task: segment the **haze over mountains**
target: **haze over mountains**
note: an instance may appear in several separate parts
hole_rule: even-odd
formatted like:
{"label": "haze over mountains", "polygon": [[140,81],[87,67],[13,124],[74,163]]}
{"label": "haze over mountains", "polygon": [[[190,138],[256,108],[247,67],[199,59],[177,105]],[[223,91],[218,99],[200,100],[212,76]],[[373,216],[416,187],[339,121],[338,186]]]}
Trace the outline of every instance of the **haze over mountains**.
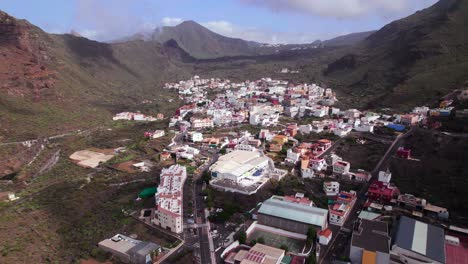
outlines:
{"label": "haze over mountains", "polygon": [[213,75],[232,78],[257,78],[274,75],[283,67],[300,69],[300,73],[293,77],[298,81],[320,81],[335,88],[349,99],[349,103],[372,107],[398,107],[427,103],[461,85],[468,79],[468,40],[465,32],[468,25],[468,0],[442,0],[433,6],[390,24],[377,31],[352,34],[326,41],[300,45],[266,45],[222,36],[207,29],[192,21],[187,21],[175,27],[165,27],[149,35],[134,36],[118,43],[101,43],[71,34],[48,34],[24,20],[18,20],[0,11],[0,92],[0,121],[2,125],[0,136],[11,137],[22,126],[31,133],[30,138],[48,132],[52,126],[58,130],[76,128],[109,118],[110,113],[136,104],[147,98],[156,98],[161,95],[160,85],[168,81],[176,81],[196,74]]}

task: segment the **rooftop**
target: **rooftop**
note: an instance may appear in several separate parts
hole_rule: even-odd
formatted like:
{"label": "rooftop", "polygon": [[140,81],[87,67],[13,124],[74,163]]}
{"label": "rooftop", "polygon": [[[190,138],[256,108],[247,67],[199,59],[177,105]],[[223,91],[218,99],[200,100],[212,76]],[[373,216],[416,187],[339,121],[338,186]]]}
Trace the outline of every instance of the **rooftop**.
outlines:
{"label": "rooftop", "polygon": [[264,214],[299,222],[317,226],[322,226],[327,220],[328,210],[319,208],[309,205],[297,203],[293,203],[289,201],[286,201],[283,197],[279,196],[273,196],[262,204],[258,212]]}
{"label": "rooftop", "polygon": [[445,238],[444,231],[442,228],[427,224],[405,216],[402,216],[398,224],[396,234],[394,238],[393,246],[397,246],[404,249],[415,252],[442,263],[445,263]]}
{"label": "rooftop", "polygon": [[353,231],[352,240],[352,245],[358,247],[362,248],[366,250],[374,252],[378,252],[389,253],[390,241],[390,237],[388,236],[388,232],[387,223],[379,221],[374,221],[363,219],[360,220],[360,225],[357,229]]}

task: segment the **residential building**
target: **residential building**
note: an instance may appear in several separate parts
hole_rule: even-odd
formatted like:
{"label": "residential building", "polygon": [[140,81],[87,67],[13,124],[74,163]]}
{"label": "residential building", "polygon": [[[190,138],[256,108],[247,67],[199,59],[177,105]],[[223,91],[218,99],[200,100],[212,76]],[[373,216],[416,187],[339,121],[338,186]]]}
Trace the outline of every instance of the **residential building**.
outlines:
{"label": "residential building", "polygon": [[270,152],[274,152],[276,153],[281,151],[283,146],[283,144],[272,143],[271,142],[269,146],[269,150]]}
{"label": "residential building", "polygon": [[332,232],[329,228],[322,230],[317,233],[317,235],[319,239],[319,243],[322,245],[328,245],[332,238]]}
{"label": "residential building", "polygon": [[143,264],[152,263],[156,261],[156,257],[160,254],[162,250],[161,246],[151,242],[146,242],[138,240],[119,234],[118,234],[110,238],[102,241],[98,243],[98,247],[107,252],[109,252],[120,260],[125,263],[139,264]]}
{"label": "residential building", "polygon": [[320,158],[312,158],[309,163],[311,168],[316,171],[320,171],[328,169],[327,168],[327,164],[325,160],[326,159]]}
{"label": "residential building", "polygon": [[162,137],[165,135],[165,131],[163,130],[156,130],[156,131],[152,133],[152,138],[155,139]]}
{"label": "residential building", "polygon": [[246,144],[237,144],[234,148],[234,150],[249,151],[257,151],[257,148],[253,147],[253,146]]}
{"label": "residential building", "polygon": [[368,220],[366,219],[359,219],[354,225],[351,241],[350,252],[350,257],[351,263],[365,263],[388,264],[390,263],[390,242],[391,240],[388,234],[388,228],[386,222]]}
{"label": "residential building", "polygon": [[300,160],[301,154],[302,153],[297,152],[293,149],[288,149],[287,152],[287,156],[285,160],[285,162],[292,163],[290,164],[295,164]]}
{"label": "residential building", "polygon": [[391,249],[391,255],[402,263],[446,263],[445,248],[445,237],[444,230],[440,227],[428,224],[402,215],[396,227],[396,230]]}
{"label": "residential building", "polygon": [[283,135],[276,135],[273,139],[272,141],[278,144],[281,144],[282,145],[287,143],[288,141],[288,137]]}
{"label": "residential building", "polygon": [[350,169],[350,163],[346,161],[338,161],[333,164],[333,173],[336,174],[341,175],[348,174]]}
{"label": "residential building", "polygon": [[370,186],[368,189],[367,194],[368,198],[372,201],[387,203],[398,196],[399,195],[399,191],[397,187],[390,184],[391,183],[386,183],[378,181],[374,181]]}
{"label": "residential building", "polygon": [[114,121],[119,120],[133,120],[134,113],[128,112],[124,112],[116,114],[113,118]]}
{"label": "residential building", "polygon": [[160,177],[160,183],[157,189],[158,190],[155,196],[156,200],[156,210],[153,222],[154,224],[178,234],[183,233],[183,186],[187,176],[186,169],[184,166],[175,165],[162,170]]}
{"label": "residential building", "polygon": [[356,191],[355,193],[354,191],[348,192],[343,191],[338,194],[334,203],[329,206],[329,223],[335,225],[341,226],[344,224],[352,210],[357,199]]}
{"label": "residential building", "polygon": [[188,140],[195,143],[198,142],[202,142],[203,140],[203,134],[199,132],[193,131],[195,132],[187,132],[186,136],[187,140]]}
{"label": "residential building", "polygon": [[261,224],[301,234],[306,234],[310,226],[323,231],[327,226],[327,219],[328,211],[320,208],[314,207],[313,203],[292,201],[291,199],[279,196],[272,196],[261,205],[258,211],[258,223]]}
{"label": "residential building", "polygon": [[388,171],[379,171],[378,178],[378,180],[379,182],[390,183],[391,177],[392,176],[391,172],[387,170]]}
{"label": "residential building", "polygon": [[336,196],[339,192],[339,186],[340,188],[339,182],[333,181],[329,182],[324,182],[323,185],[323,189],[326,195],[329,196]]}
{"label": "residential building", "polygon": [[408,114],[400,116],[400,123],[406,126],[410,126],[418,123],[419,121],[419,116],[415,114]]}
{"label": "residential building", "polygon": [[396,156],[403,159],[409,159],[411,156],[411,149],[407,149],[403,147],[399,147],[397,151]]}
{"label": "residential building", "polygon": [[191,120],[191,127],[196,130],[201,129],[212,128],[214,127],[214,123],[212,119],[208,118],[200,119],[195,118]]}

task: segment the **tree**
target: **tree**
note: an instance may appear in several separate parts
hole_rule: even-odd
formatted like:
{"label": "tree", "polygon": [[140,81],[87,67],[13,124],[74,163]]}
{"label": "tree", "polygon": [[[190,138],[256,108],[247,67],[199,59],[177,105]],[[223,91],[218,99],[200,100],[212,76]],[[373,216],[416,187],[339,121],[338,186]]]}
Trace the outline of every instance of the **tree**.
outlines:
{"label": "tree", "polygon": [[223,148],[219,150],[219,152],[221,155],[225,155],[227,151],[225,146],[224,148],[223,146]]}
{"label": "tree", "polygon": [[247,237],[247,235],[245,231],[244,230],[240,230],[236,235],[236,239],[238,240],[240,244],[245,244]]}
{"label": "tree", "polygon": [[316,257],[315,253],[313,253],[309,256],[308,261],[307,263],[310,264],[316,264]]}
{"label": "tree", "polygon": [[286,251],[286,252],[290,251],[287,249],[289,249],[287,245],[282,244],[280,247],[280,249],[282,249]]}
{"label": "tree", "polygon": [[316,231],[314,227],[309,227],[308,231],[307,232],[307,242],[311,244],[315,242],[316,238]]}
{"label": "tree", "polygon": [[211,174],[207,171],[205,171],[202,175],[202,179],[206,184],[210,184],[209,183],[211,179]]}
{"label": "tree", "polygon": [[263,237],[259,237],[258,239],[257,237],[257,242],[261,244],[265,244],[265,239]]}

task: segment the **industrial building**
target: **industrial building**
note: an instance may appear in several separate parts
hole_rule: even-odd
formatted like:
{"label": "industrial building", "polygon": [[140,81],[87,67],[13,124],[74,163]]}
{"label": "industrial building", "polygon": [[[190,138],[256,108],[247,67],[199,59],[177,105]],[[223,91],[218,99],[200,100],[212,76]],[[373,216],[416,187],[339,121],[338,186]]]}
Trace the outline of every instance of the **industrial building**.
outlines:
{"label": "industrial building", "polygon": [[304,202],[305,197],[298,200],[280,196],[273,196],[261,204],[257,214],[258,223],[264,225],[282,229],[292,232],[302,234],[306,234],[310,226],[323,231],[327,226],[327,220],[328,210],[316,207],[314,205],[311,201],[307,202]]}
{"label": "industrial building", "polygon": [[158,256],[161,251],[161,246],[151,242],[146,242],[138,240],[119,234],[118,234],[110,238],[102,241],[98,243],[98,247],[102,249],[107,252],[109,252],[122,261],[122,262],[127,263],[142,264],[153,263],[154,258]]}
{"label": "industrial building", "polygon": [[264,169],[269,169],[269,164],[274,166],[270,158],[267,157],[258,151],[252,151],[236,150],[232,152],[220,157],[216,163],[212,165],[211,169],[212,177],[219,180],[227,180],[239,184],[244,180],[250,180],[248,178],[254,178],[261,175]]}

